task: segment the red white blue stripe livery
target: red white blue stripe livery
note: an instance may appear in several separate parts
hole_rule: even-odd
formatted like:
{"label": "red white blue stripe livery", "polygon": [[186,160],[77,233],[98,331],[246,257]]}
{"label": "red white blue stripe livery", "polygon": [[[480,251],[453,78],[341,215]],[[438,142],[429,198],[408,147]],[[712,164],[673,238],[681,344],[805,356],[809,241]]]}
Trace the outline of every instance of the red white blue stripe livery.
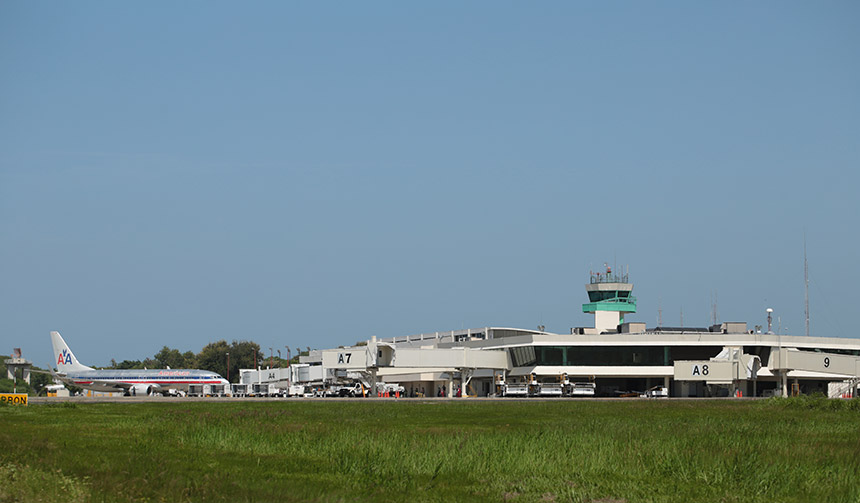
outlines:
{"label": "red white blue stripe livery", "polygon": [[56,377],[69,384],[96,391],[115,392],[119,391],[137,395],[149,395],[164,392],[171,389],[188,392],[189,385],[229,385],[229,383],[218,374],[211,371],[195,369],[150,369],[100,370],[80,364],[60,334],[52,330],[51,336],[57,370]]}

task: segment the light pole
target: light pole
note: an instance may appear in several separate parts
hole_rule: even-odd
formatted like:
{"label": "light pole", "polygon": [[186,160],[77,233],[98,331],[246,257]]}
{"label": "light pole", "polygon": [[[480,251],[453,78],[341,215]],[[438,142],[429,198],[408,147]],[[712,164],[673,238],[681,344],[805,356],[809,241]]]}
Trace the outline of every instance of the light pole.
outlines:
{"label": "light pole", "polygon": [[229,383],[230,377],[230,358],[229,360],[230,353],[228,352],[226,352],[227,362],[227,379]]}

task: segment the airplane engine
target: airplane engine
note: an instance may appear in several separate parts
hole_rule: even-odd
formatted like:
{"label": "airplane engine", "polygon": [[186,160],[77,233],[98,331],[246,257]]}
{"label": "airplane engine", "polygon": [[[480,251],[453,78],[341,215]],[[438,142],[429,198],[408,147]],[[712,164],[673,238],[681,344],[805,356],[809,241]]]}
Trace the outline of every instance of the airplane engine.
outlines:
{"label": "airplane engine", "polygon": [[160,386],[152,384],[133,384],[128,390],[128,395],[137,396],[150,396],[158,393],[161,391]]}

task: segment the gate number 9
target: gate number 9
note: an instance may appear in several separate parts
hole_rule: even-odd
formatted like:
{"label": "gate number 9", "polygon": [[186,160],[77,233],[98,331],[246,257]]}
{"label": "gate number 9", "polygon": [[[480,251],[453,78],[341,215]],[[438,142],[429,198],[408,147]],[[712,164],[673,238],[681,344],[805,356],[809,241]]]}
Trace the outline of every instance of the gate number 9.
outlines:
{"label": "gate number 9", "polygon": [[830,359],[829,357],[825,357],[824,360],[824,364],[825,368],[828,368],[830,365]]}

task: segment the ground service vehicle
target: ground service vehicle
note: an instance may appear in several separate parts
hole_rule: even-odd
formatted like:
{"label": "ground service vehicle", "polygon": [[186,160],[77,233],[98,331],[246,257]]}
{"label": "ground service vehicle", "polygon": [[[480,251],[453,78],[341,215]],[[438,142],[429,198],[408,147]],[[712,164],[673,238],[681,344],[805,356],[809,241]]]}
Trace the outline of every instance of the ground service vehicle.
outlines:
{"label": "ground service vehicle", "polygon": [[595,390],[596,388],[595,383],[587,382],[577,382],[573,384],[571,391],[571,396],[576,397],[591,397],[595,396]]}
{"label": "ground service vehicle", "polygon": [[367,396],[367,389],[363,387],[362,383],[355,383],[352,385],[341,387],[338,391],[337,396],[342,397],[363,397]]}

